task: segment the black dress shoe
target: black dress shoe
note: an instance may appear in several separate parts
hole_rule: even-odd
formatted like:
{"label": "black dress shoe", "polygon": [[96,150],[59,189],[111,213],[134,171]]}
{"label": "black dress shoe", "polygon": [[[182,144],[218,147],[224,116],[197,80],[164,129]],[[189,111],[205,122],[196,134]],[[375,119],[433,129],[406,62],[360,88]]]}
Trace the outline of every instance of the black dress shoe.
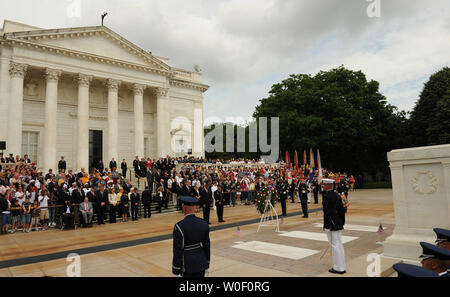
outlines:
{"label": "black dress shoe", "polygon": [[339,274],[345,274],[346,273],[345,269],[344,271],[337,271],[332,268],[332,269],[329,270],[330,273]]}

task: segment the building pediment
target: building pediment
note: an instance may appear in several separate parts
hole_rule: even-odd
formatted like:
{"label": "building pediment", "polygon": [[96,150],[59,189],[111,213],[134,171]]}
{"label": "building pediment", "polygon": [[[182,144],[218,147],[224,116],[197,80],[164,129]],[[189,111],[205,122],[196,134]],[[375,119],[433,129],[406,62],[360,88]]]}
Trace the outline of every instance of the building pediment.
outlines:
{"label": "building pediment", "polygon": [[200,72],[193,72],[169,66],[166,59],[157,57],[122,37],[108,28],[103,26],[56,29],[43,29],[9,21],[5,21],[5,25],[0,32],[0,44],[8,44],[13,47],[19,47],[48,52],[52,54],[66,56],[119,67],[153,73],[167,77],[170,85],[205,92],[210,87],[202,83],[202,76]]}
{"label": "building pediment", "polygon": [[4,39],[23,45],[31,46],[35,48],[42,48],[59,53],[67,52],[77,54],[83,54],[91,57],[108,59],[114,61],[133,64],[151,68],[163,72],[171,72],[170,66],[146,51],[122,37],[108,28],[100,26],[101,27],[89,27],[45,30],[37,30],[22,32],[5,33]]}

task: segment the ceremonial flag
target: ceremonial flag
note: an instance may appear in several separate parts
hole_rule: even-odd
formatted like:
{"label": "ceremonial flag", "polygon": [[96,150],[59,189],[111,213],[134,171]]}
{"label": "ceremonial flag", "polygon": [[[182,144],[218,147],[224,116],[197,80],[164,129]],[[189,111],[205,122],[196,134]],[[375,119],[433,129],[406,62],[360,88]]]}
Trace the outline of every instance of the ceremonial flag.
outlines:
{"label": "ceremonial flag", "polygon": [[310,166],[312,171],[313,169],[314,167],[315,169],[314,156],[312,149],[310,149]]}
{"label": "ceremonial flag", "polygon": [[304,150],[303,159],[303,165],[306,165],[307,163],[306,150]]}
{"label": "ceremonial flag", "polygon": [[322,168],[321,164],[320,153],[318,148],[317,150],[317,163],[319,164],[317,164],[319,172],[319,182],[320,182],[323,176]]}
{"label": "ceremonial flag", "polygon": [[286,151],[286,166],[289,170],[291,166],[291,165],[289,153],[290,152]]}
{"label": "ceremonial flag", "polygon": [[294,158],[295,170],[298,171],[298,159],[297,152],[295,149]]}

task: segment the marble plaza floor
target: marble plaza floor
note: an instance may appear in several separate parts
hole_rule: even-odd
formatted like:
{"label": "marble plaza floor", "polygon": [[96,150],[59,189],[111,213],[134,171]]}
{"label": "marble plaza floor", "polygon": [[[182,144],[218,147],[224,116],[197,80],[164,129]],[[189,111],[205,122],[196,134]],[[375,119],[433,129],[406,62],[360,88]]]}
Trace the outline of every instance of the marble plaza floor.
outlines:
{"label": "marble plaza floor", "polygon": [[[0,276],[65,276],[68,263],[66,256],[73,252],[81,255],[81,276],[109,276],[113,277],[126,276],[171,276],[172,246],[171,235],[174,223],[182,219],[182,215],[177,213],[161,215],[155,215],[150,219],[142,219],[136,222],[110,224],[84,229],[62,231],[53,229],[44,232],[18,233],[0,236]],[[328,270],[332,265],[332,259],[325,234],[322,230],[322,219],[321,204],[308,204],[312,212],[308,219],[302,218],[300,204],[287,202],[288,216],[280,222],[280,232],[276,233],[273,227],[267,226],[258,231],[258,216],[254,206],[225,207],[224,219],[226,223],[219,225],[215,213],[211,212],[212,231],[210,235],[211,239],[211,264],[209,276],[216,277],[317,276],[336,276],[328,274]],[[361,190],[350,193],[350,206],[346,219],[346,228],[343,232],[343,239],[347,263],[347,276],[366,276],[367,256],[371,253],[382,254],[382,246],[379,242],[383,240],[392,233],[395,223],[391,190],[379,189],[375,190]],[[387,270],[395,261],[382,258],[382,270]],[[386,229],[381,236],[377,231],[380,224]],[[281,213],[279,203],[276,207],[278,213]],[[238,224],[241,232],[237,232]]]}

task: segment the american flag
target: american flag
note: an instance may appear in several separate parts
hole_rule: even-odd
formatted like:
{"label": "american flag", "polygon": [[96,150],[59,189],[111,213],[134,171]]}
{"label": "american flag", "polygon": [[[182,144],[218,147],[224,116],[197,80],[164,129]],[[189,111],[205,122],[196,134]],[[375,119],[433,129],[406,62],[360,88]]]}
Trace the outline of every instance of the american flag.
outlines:
{"label": "american flag", "polygon": [[242,236],[242,232],[239,226],[237,228],[237,234],[238,236]]}
{"label": "american flag", "polygon": [[377,234],[378,232],[381,236],[382,235],[384,234],[384,230],[382,225],[381,222],[377,231]]}

